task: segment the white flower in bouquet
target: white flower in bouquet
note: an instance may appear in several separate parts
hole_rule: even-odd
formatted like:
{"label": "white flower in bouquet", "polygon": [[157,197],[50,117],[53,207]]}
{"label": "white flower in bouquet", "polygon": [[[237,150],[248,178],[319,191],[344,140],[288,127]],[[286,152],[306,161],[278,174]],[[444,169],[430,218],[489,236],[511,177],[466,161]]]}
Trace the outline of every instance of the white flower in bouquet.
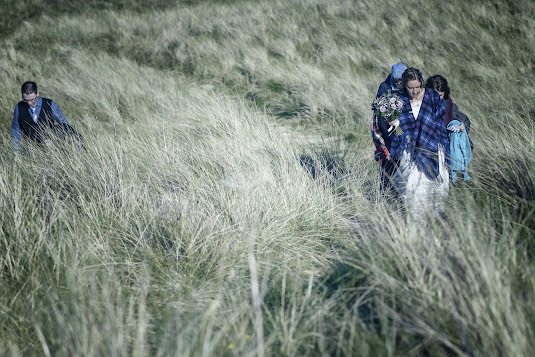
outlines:
{"label": "white flower in bouquet", "polygon": [[387,130],[390,134],[393,130],[397,136],[400,136],[403,132],[399,126],[399,116],[401,113],[403,105],[403,102],[398,95],[389,91],[376,99],[375,100],[372,107],[376,117],[384,117],[389,123],[391,127]]}

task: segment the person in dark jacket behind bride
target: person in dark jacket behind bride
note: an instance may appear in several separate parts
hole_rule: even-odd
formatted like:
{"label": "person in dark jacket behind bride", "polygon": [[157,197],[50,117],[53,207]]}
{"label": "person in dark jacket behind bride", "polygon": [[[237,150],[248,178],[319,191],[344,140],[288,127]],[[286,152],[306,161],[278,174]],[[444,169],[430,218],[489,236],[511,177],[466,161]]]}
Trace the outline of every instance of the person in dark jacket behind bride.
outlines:
{"label": "person in dark jacket behind bride", "polygon": [[[375,146],[374,159],[380,163],[380,183],[381,191],[390,186],[390,179],[394,172],[397,164],[395,161],[392,161],[389,153],[391,144],[391,137],[388,131],[390,125],[386,119],[381,117],[377,117],[373,114],[371,124],[371,129],[372,139]],[[380,85],[377,92],[376,98],[389,92],[395,93],[399,93],[402,88],[402,75],[407,67],[404,63],[400,62],[393,65],[391,69],[391,72],[388,76]]]}

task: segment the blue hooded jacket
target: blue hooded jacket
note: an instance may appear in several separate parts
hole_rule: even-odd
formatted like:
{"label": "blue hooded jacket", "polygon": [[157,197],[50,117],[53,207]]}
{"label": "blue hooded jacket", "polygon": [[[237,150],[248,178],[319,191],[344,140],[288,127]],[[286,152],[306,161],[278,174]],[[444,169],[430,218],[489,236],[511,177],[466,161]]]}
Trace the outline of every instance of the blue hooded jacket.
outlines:
{"label": "blue hooded jacket", "polygon": [[[450,145],[450,170],[463,171],[467,170],[467,165],[471,162],[472,158],[472,153],[470,143],[467,132],[467,129],[460,132],[449,131]],[[460,126],[461,122],[457,120],[452,120],[448,125],[448,130],[455,126]]]}
{"label": "blue hooded jacket", "polygon": [[399,93],[400,90],[394,85],[393,80],[391,72],[386,79],[380,84],[376,97],[377,98],[386,93],[389,91],[393,93]]}

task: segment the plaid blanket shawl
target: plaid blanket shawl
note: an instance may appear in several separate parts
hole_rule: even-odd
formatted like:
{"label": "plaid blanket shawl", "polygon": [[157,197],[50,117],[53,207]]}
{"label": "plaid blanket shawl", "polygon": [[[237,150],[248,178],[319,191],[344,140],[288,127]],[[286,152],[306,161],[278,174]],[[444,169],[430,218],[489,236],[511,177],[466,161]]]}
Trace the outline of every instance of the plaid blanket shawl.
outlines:
{"label": "plaid blanket shawl", "polygon": [[390,157],[390,154],[385,141],[379,129],[377,122],[378,118],[373,113],[371,123],[371,132],[372,138],[376,148],[374,155],[375,160],[380,162],[382,166],[385,166]]}
{"label": "plaid blanket shawl", "polygon": [[399,159],[405,149],[409,151],[411,155],[411,159],[416,163],[418,170],[422,172],[430,179],[434,179],[439,177],[438,151],[440,145],[444,148],[446,157],[449,157],[449,146],[448,135],[445,123],[445,109],[441,106],[439,94],[431,89],[426,88],[421,107],[416,121],[413,115],[408,96],[405,94],[400,95],[405,104],[404,104],[400,118],[400,126],[403,131],[402,135],[393,138],[390,153],[393,158]]}

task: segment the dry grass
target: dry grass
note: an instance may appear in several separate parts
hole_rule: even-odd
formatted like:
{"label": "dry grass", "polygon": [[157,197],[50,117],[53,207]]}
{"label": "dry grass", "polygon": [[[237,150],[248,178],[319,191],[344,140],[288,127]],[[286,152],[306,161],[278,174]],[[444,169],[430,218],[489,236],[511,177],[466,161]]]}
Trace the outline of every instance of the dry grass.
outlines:
{"label": "dry grass", "polygon": [[[55,99],[73,124],[85,137],[86,151],[64,144],[50,144],[45,151],[24,142],[17,158],[12,154],[8,132],[1,137],[0,207],[0,354],[20,355],[440,355],[532,355],[535,289],[533,228],[534,170],[532,35],[534,9],[530,2],[490,4],[457,2],[399,6],[390,2],[366,3],[295,0],[283,1],[181,4],[160,10],[110,7],[77,15],[75,6],[66,14],[48,14],[11,30],[0,48],[0,117],[7,129],[22,80],[37,79],[43,96]],[[368,127],[370,101],[391,64],[401,59],[429,74],[442,73],[451,83],[454,100],[471,117],[475,159],[470,169],[473,182],[451,190],[446,215],[420,226],[405,221],[403,207],[379,197]],[[305,168],[314,168],[315,179]]]}

